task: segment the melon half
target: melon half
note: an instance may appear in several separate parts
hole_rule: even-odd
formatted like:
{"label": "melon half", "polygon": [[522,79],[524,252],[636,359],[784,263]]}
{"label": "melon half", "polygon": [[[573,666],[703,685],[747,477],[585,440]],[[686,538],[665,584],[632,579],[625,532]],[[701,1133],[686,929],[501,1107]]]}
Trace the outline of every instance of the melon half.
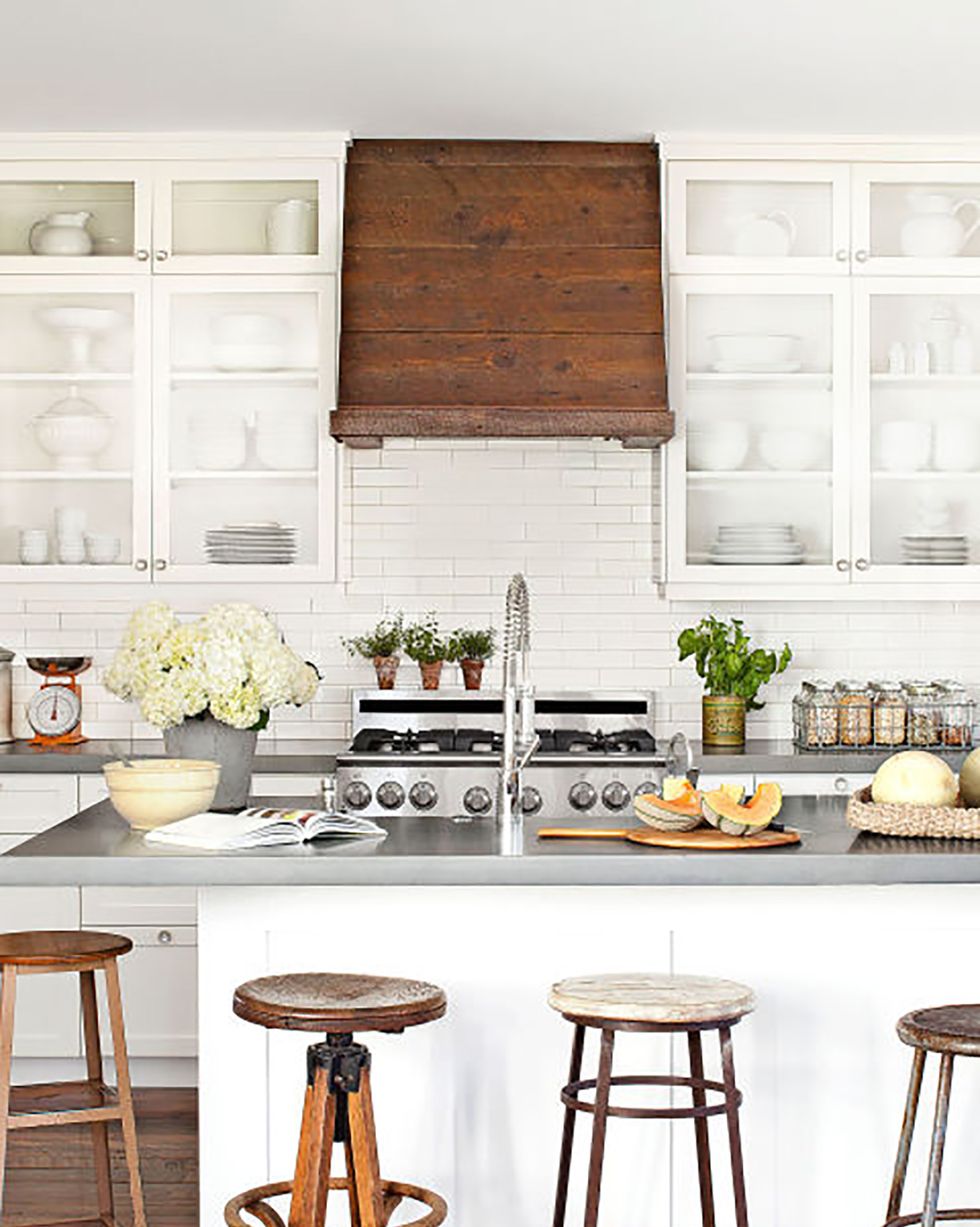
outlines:
{"label": "melon half", "polygon": [[912,750],[894,754],[879,767],[872,782],[872,800],[879,803],[896,803],[935,806],[954,806],[958,795],[958,781],[956,775],[944,760],[929,752]]}

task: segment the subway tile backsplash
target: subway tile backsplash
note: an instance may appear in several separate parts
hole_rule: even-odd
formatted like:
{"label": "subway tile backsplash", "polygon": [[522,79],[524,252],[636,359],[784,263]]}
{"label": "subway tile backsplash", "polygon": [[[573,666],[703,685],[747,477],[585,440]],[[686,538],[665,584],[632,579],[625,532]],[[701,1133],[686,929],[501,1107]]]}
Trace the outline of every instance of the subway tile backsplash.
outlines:
{"label": "subway tile backsplash", "polygon": [[[699,733],[700,687],[692,669],[676,662],[675,635],[704,611],[699,604],[669,602],[659,597],[659,456],[598,441],[392,440],[378,451],[348,451],[344,458],[341,533],[345,581],[329,585],[125,585],[7,586],[0,590],[0,643],[23,653],[82,652],[95,656],[96,668],[85,677],[85,729],[91,738],[153,737],[136,710],[109,695],[100,683],[131,609],[150,598],[169,600],[183,615],[194,615],[219,600],[249,600],[273,610],[293,646],[316,663],[324,679],[311,707],[278,710],[266,736],[291,739],[344,738],[348,733],[348,688],[373,684],[371,664],[348,660],[339,637],[365,627],[387,609],[436,610],[445,624],[501,622],[504,589],[513,571],[524,570],[532,587],[534,671],[538,688],[646,688],[657,692],[657,730]],[[750,717],[749,736],[791,737],[790,701],[801,677],[809,675],[958,676],[969,682],[980,681],[980,638],[970,633],[980,620],[980,604],[875,602],[715,604],[717,612],[743,614],[749,630],[766,644],[790,640],[796,656],[789,672],[768,690],[766,709]],[[27,736],[22,708],[36,681],[18,658],[15,675],[15,728]],[[417,668],[405,660],[399,675],[401,685],[418,685]],[[493,665],[484,684],[496,685],[499,673]],[[458,681],[451,668],[443,677],[451,685]]]}

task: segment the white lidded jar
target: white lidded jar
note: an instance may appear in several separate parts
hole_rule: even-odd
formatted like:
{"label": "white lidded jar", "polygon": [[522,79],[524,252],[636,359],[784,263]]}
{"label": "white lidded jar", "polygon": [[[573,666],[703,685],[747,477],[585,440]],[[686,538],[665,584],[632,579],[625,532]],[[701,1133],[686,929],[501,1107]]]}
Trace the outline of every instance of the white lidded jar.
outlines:
{"label": "white lidded jar", "polygon": [[112,436],[113,420],[93,403],[81,397],[76,386],[71,384],[68,396],[56,402],[31,422],[39,446],[52,458],[56,469],[74,471],[92,468],[95,459],[107,446]]}

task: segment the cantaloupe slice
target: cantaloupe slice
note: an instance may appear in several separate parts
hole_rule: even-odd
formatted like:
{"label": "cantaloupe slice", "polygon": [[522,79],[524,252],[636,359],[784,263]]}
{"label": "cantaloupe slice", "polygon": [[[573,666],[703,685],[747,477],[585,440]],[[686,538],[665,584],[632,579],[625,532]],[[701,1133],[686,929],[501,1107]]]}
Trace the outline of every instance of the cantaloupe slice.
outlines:
{"label": "cantaloupe slice", "polygon": [[702,823],[701,795],[685,777],[666,777],[662,786],[662,795],[648,794],[634,798],[634,811],[641,820],[656,829],[675,831],[684,831],[693,829]]}
{"label": "cantaloupe slice", "polygon": [[734,800],[727,790],[721,787],[702,794],[702,812],[705,820],[726,834],[741,836],[756,833],[766,828],[779,813],[782,801],[781,789],[777,783],[768,782],[759,784],[750,800],[745,805]]}

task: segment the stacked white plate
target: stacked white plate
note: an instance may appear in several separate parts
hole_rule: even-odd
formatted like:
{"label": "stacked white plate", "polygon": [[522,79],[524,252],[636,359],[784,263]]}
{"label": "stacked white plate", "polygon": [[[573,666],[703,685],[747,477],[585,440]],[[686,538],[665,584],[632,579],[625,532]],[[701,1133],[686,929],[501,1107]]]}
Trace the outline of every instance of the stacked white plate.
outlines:
{"label": "stacked white plate", "polygon": [[794,526],[782,524],[758,523],[752,524],[719,526],[716,540],[711,545],[708,558],[711,563],[722,565],[790,565],[802,563],[805,557],[805,548],[797,538]]}
{"label": "stacked white plate", "polygon": [[903,536],[901,540],[902,560],[905,565],[966,565],[969,561],[969,544],[966,536],[961,534],[914,533]]}
{"label": "stacked white plate", "polygon": [[253,522],[249,523],[225,524],[221,529],[207,529],[205,536],[205,549],[208,562],[229,565],[252,565],[287,564],[295,562],[297,548],[295,528],[281,525],[276,522]]}

